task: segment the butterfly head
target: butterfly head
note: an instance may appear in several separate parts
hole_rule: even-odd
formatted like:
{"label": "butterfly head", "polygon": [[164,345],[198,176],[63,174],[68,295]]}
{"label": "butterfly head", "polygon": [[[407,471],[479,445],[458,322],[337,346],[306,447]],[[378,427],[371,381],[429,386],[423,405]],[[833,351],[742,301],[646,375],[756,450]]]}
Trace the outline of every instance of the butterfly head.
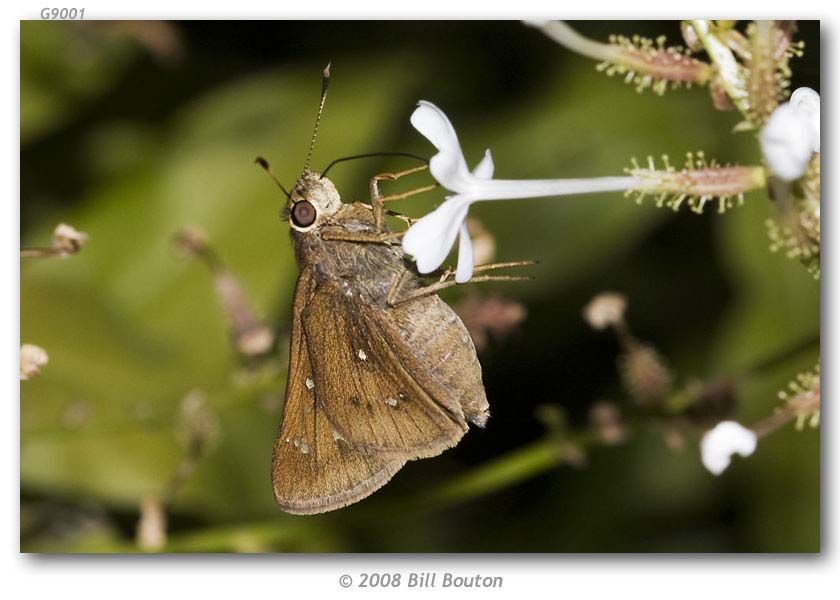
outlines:
{"label": "butterfly head", "polygon": [[341,200],[338,192],[332,181],[316,172],[306,170],[291,190],[287,207],[290,228],[300,232],[307,232],[317,227],[323,219],[336,213],[341,205]]}

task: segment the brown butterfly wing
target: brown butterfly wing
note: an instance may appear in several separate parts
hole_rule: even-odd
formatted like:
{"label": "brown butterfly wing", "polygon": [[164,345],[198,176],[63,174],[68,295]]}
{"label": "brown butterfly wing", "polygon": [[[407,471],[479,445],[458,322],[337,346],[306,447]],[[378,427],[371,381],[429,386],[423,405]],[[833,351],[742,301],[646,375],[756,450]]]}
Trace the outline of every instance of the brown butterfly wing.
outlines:
{"label": "brown butterfly wing", "polygon": [[271,471],[275,497],[282,510],[296,514],[313,514],[337,509],[360,500],[383,486],[403,465],[405,461],[381,457],[361,451],[339,436],[324,415],[307,380],[313,370],[308,347],[304,340],[300,315],[314,291],[314,280],[310,269],[300,275],[295,294],[295,309],[292,325],[290,349],[290,365],[283,419],[275,444]]}
{"label": "brown butterfly wing", "polygon": [[416,371],[426,389],[435,390],[435,394],[456,400],[461,406],[467,420],[483,428],[489,417],[489,407],[484,388],[481,368],[472,339],[464,324],[452,308],[436,295],[430,295],[399,306],[389,311],[397,328],[390,332],[392,348],[406,361],[422,364],[424,369]]}
{"label": "brown butterfly wing", "polygon": [[434,456],[457,444],[467,429],[464,413],[458,400],[428,379],[427,366],[415,359],[400,336],[391,310],[366,303],[332,282],[325,282],[318,285],[303,315],[303,325],[310,356],[316,357],[310,377],[318,404],[334,429],[354,446],[375,455],[404,460]]}

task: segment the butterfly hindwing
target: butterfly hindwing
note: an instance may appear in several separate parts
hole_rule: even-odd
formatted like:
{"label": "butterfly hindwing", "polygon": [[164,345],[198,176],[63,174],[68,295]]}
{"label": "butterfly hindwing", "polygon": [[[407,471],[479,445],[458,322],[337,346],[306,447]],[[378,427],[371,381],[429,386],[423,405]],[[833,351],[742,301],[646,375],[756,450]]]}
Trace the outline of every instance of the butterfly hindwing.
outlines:
{"label": "butterfly hindwing", "polygon": [[430,295],[389,310],[388,328],[390,345],[405,364],[423,365],[414,371],[424,387],[434,396],[447,398],[460,404],[467,420],[483,428],[489,417],[489,407],[482,380],[482,373],[473,342],[464,324],[452,308],[436,295]]}

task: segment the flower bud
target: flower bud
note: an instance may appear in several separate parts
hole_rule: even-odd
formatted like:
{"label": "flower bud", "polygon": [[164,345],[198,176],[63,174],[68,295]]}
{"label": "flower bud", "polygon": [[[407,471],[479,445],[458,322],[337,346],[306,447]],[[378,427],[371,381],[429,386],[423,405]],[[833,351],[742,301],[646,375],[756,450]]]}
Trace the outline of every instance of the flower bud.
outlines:
{"label": "flower bud", "polygon": [[660,404],[671,390],[673,383],[673,377],[660,356],[653,347],[636,342],[618,359],[624,386],[639,405],[651,405]]}
{"label": "flower bud", "polygon": [[615,404],[601,401],[592,406],[589,412],[589,419],[592,425],[602,442],[607,445],[615,445],[623,443],[628,438],[628,431],[621,418],[621,414],[618,408]]}
{"label": "flower bud", "polygon": [[79,231],[67,224],[61,223],[56,228],[54,232],[52,245],[54,249],[62,251],[69,254],[75,253],[88,241],[89,237],[86,233]]}
{"label": "flower bud", "polygon": [[20,380],[29,380],[40,373],[40,369],[48,363],[49,359],[47,352],[42,348],[33,344],[23,344],[20,348]]}
{"label": "flower bud", "polygon": [[616,292],[605,292],[596,296],[584,307],[583,314],[586,321],[593,329],[600,330],[617,325],[623,322],[627,304],[627,300],[625,296]]}

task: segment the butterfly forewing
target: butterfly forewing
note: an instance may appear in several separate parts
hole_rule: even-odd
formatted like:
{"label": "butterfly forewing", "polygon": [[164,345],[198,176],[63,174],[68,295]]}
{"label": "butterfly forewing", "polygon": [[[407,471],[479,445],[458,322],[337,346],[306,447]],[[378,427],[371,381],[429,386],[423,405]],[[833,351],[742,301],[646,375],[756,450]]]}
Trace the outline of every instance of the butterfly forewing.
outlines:
{"label": "butterfly forewing", "polygon": [[310,376],[318,405],[339,435],[353,445],[374,455],[403,460],[434,456],[457,443],[468,429],[459,400],[442,390],[431,389],[424,367],[402,352],[405,342],[400,338],[390,310],[364,302],[333,282],[325,282],[318,285],[303,315],[303,327],[313,370]]}
{"label": "butterfly forewing", "polygon": [[300,316],[313,292],[314,280],[310,270],[301,273],[295,293],[295,311],[292,326],[290,349],[290,368],[283,419],[275,444],[272,465],[272,475],[275,497],[281,508],[290,513],[311,514],[337,509],[362,499],[385,484],[403,465],[404,461],[361,451],[335,431],[316,401],[310,377],[314,367],[303,334]]}

